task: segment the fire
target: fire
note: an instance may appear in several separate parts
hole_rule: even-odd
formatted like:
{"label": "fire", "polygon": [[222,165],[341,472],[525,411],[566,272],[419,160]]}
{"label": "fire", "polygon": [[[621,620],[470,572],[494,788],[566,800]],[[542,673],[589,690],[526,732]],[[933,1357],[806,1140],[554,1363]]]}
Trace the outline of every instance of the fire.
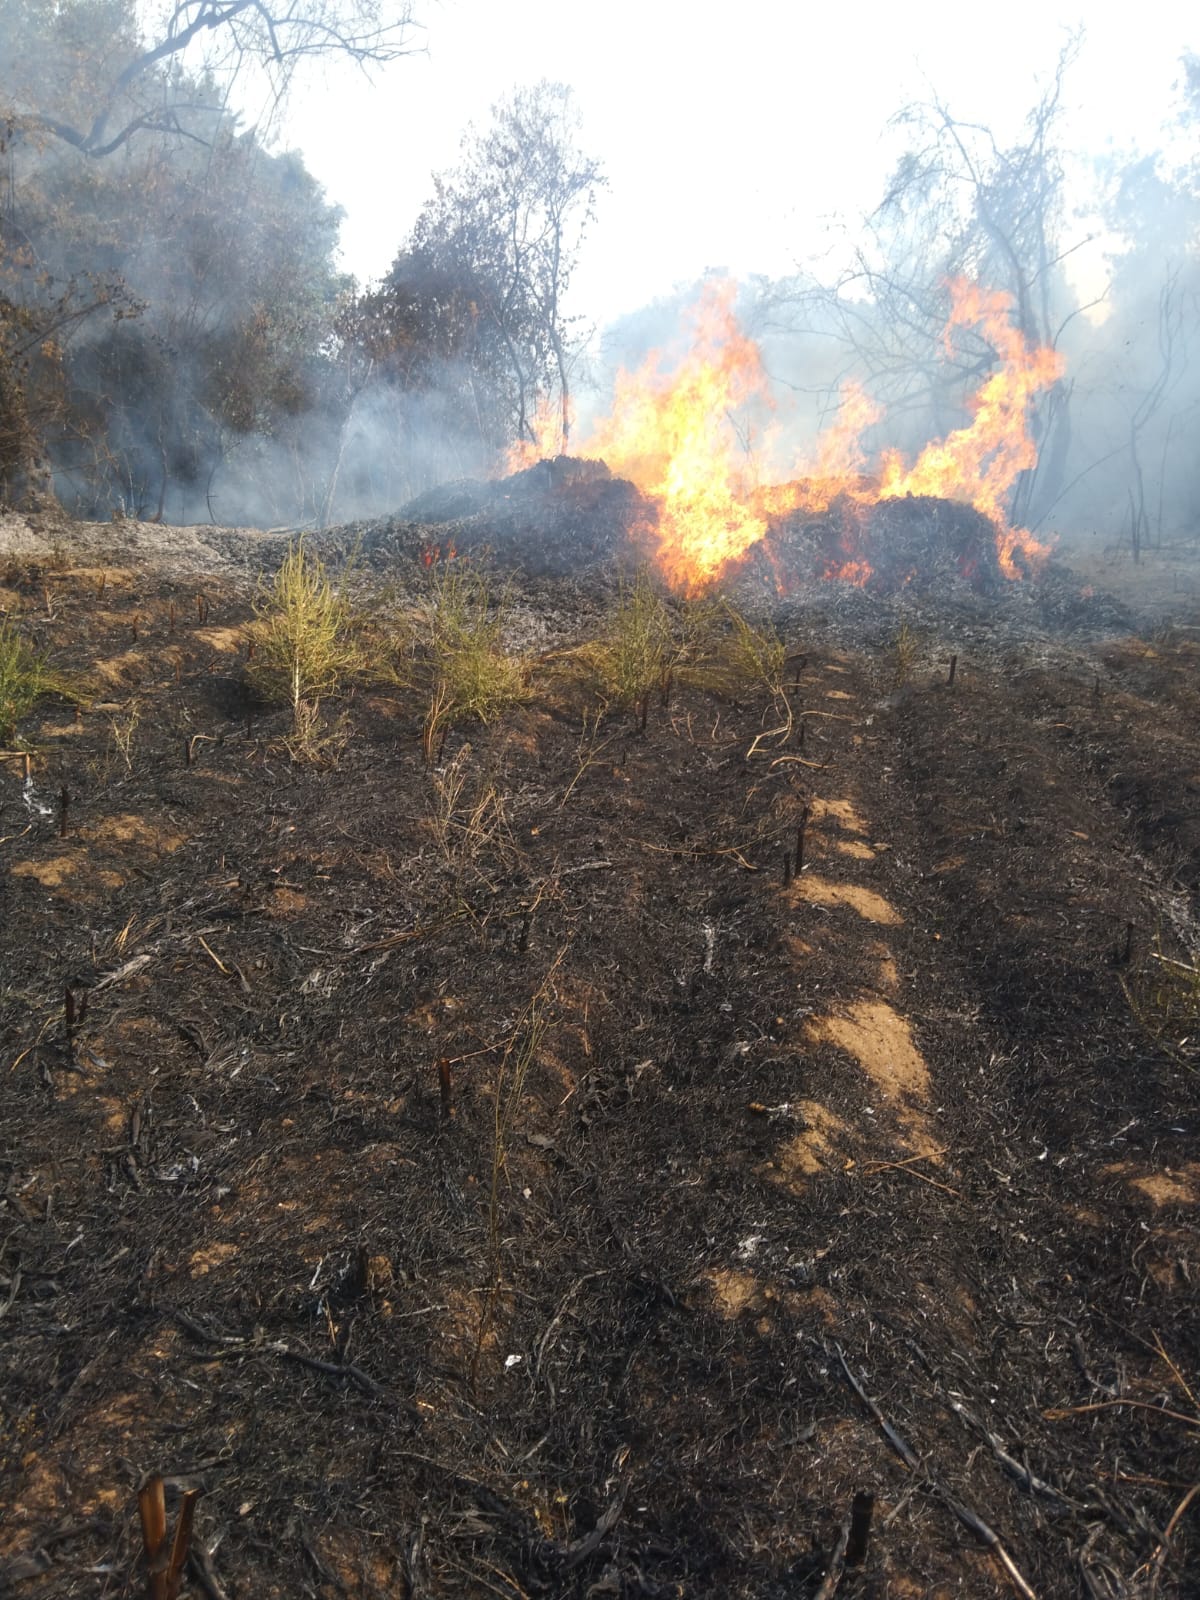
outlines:
{"label": "fire", "polygon": [[726,282],[708,286],[693,314],[688,351],[675,371],[664,373],[662,356],[654,351],[637,373],[619,372],[612,411],[583,444],[582,454],[603,458],[614,473],[633,482],[658,505],[657,557],[670,583],[686,591],[702,587],[767,533],[767,514],[751,505],[755,485],[753,464],[730,423],[736,413],[771,406],[768,381],[757,345],[739,329],[734,310],[735,284]]}
{"label": "fire", "polygon": [[[1037,447],[1027,428],[1031,404],[1063,374],[1062,358],[1053,349],[1030,346],[1011,321],[1011,297],[959,280],[950,283],[951,309],[944,336],[948,350],[956,329],[979,328],[999,362],[973,398],[971,423],[926,446],[910,466],[897,450],[884,451],[872,473],[862,437],[881,417],[880,408],[860,386],[844,386],[835,423],[820,436],[814,458],[796,464],[789,482],[762,483],[756,460],[774,438],[772,394],[759,347],[738,325],[734,307],[736,284],[709,284],[693,311],[686,353],[673,368],[661,352],[652,352],[637,373],[619,372],[611,413],[576,450],[579,455],[605,460],[614,474],[631,480],[657,507],[656,556],[669,583],[686,592],[701,589],[766,536],[771,518],[793,511],[823,512],[837,500],[860,509],[892,496],[931,495],[970,503],[996,523],[998,561],[1006,576],[1019,577],[1018,552],[1034,564],[1048,552],[1029,532],[1008,526],[1005,504],[1018,476],[1037,462]],[[517,446],[508,463],[511,470],[556,452],[562,426],[559,414],[542,410],[533,421],[534,440]],[[827,575],[863,584],[872,569],[854,547],[853,517],[845,518],[843,559]],[[753,441],[747,434],[748,417],[760,431]]]}
{"label": "fire", "polygon": [[533,416],[525,418],[525,425],[530,436],[518,439],[506,452],[504,470],[507,475],[535,465],[540,461],[552,459],[562,453],[563,427],[562,407],[545,394],[538,396]]}
{"label": "fire", "polygon": [[1059,380],[1065,367],[1061,355],[1047,347],[1030,347],[1010,321],[1011,297],[957,280],[951,285],[952,307],[945,335],[947,346],[954,327],[979,326],[1001,362],[973,398],[971,424],[926,447],[908,469],[896,451],[884,455],[881,497],[920,494],[965,499],[996,522],[1001,531],[997,552],[1003,572],[1012,579],[1020,575],[1013,556],[1018,549],[1035,562],[1049,551],[1027,531],[1007,527],[1006,500],[1020,473],[1037,465],[1038,451],[1026,424],[1033,397]]}

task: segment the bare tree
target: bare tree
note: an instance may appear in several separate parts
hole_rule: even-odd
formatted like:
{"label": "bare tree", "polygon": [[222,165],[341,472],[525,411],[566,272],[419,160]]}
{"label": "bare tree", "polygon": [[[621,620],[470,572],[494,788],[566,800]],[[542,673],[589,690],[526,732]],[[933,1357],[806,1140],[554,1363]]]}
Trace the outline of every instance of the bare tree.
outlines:
{"label": "bare tree", "polygon": [[[407,2],[392,7],[383,0],[179,0],[167,10],[156,33],[146,40],[120,36],[88,83],[86,95],[56,106],[34,62],[17,83],[9,73],[7,93],[0,92],[0,119],[10,138],[22,133],[51,135],[93,159],[109,156],[141,131],[155,131],[195,137],[186,113],[209,111],[245,67],[253,65],[267,73],[279,97],[286,91],[297,65],[314,57],[350,59],[368,70],[409,52],[413,17]],[[192,103],[170,92],[171,70],[183,66],[207,93]],[[8,27],[0,27],[0,37],[8,37]]]}
{"label": "bare tree", "polygon": [[[961,329],[950,348],[943,339],[952,279],[964,277],[1010,293],[1017,327],[1029,344],[1055,347],[1076,308],[1063,280],[1062,264],[1069,251],[1061,247],[1063,170],[1056,139],[1064,77],[1076,55],[1077,40],[1062,51],[1049,86],[1027,116],[1021,138],[1007,147],[984,125],[958,118],[941,97],[902,109],[892,123],[908,131],[912,144],[899,161],[883,198],[852,248],[849,265],[834,284],[797,284],[791,295],[813,324],[845,349],[845,373],[865,378],[893,422],[910,417],[916,432],[943,433],[961,416],[962,396],[992,372],[999,355],[980,331]],[[1019,480],[1010,513],[1021,522],[1030,516],[1034,497],[1052,498],[1063,472],[1070,435],[1070,384],[1062,381],[1041,397],[1032,425],[1040,443],[1039,467]]]}
{"label": "bare tree", "polygon": [[569,436],[573,321],[565,313],[565,300],[598,190],[605,182],[599,163],[577,148],[578,120],[569,88],[544,81],[515,93],[493,108],[492,122],[485,132],[468,134],[460,167],[436,180],[436,193],[419,218],[405,253],[450,280],[473,284],[473,300],[490,326],[491,339],[476,341],[480,352],[499,346],[505,351],[512,389],[513,422],[517,438],[533,440],[535,406],[557,387],[560,447],[565,450]]}
{"label": "bare tree", "polygon": [[485,171],[490,171],[508,248],[508,272],[513,281],[521,283],[537,311],[555,363],[559,390],[562,451],[566,451],[570,429],[570,386],[569,325],[562,306],[587,226],[593,218],[596,192],[605,183],[599,163],[577,148],[578,118],[568,87],[544,81],[531,88],[520,90],[494,109],[494,125],[478,151]]}

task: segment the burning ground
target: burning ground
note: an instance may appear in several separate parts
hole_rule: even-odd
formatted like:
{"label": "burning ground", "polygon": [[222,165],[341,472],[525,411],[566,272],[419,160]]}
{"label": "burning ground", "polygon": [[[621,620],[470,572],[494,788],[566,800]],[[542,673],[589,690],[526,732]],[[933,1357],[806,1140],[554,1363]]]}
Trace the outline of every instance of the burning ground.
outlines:
{"label": "burning ground", "polygon": [[[621,598],[607,555],[573,578],[519,569],[509,595],[509,642],[533,657],[530,698],[487,725],[460,719],[424,760],[425,706],[406,688],[369,680],[340,701],[341,750],[321,767],[287,760],[287,716],[255,702],[243,680],[255,568],[278,562],[281,541],[230,533],[70,527],[41,536],[9,523],[2,603],[94,688],[88,709],[46,702],[20,728],[34,757],[0,764],[4,1174],[1,1292],[5,1591],[29,1597],[141,1593],[135,1490],[149,1472],[202,1491],[185,1593],[214,1596],[988,1596],[1187,1595],[1197,1559],[1196,1086],[1190,1043],[1151,1036],[1162,956],[1190,961],[1200,866],[1194,576],[1165,627],[1058,565],[987,595],[950,562],[941,581],[879,590],[806,582],[783,600],[766,567],[741,570],[742,604],[768,609],[788,653],[785,710],[765,686],[688,683],[605,715],[562,655],[603,632]],[[326,552],[359,546],[351,586],[379,624],[426,602],[454,530],[468,522],[502,551],[513,486],[462,490],[454,514],[328,538]],[[555,526],[596,527],[631,487],[594,471],[520,512],[525,569]],[[859,1493],[876,1496],[866,1560],[845,1570],[839,1531]],[[914,548],[946,542],[908,507]]]}

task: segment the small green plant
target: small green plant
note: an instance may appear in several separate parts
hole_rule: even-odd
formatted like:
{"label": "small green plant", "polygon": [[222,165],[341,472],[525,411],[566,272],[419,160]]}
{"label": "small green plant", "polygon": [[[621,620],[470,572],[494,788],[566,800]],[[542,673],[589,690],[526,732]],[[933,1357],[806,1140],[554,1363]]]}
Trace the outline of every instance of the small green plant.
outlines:
{"label": "small green plant", "polygon": [[632,585],[622,587],[600,638],[581,645],[574,655],[590,676],[601,698],[622,708],[644,704],[650,693],[663,686],[678,657],[671,609],[644,571],[638,573]]}
{"label": "small green plant", "polygon": [[69,696],[73,691],[64,677],[49,667],[45,656],[31,647],[11,620],[0,621],[0,738],[7,741],[14,736],[17,725],[42,697],[54,694]]}
{"label": "small green plant", "polygon": [[427,754],[432,753],[440,729],[453,718],[463,717],[489,723],[509,707],[527,698],[528,663],[507,649],[504,640],[506,601],[503,595],[495,601],[483,576],[469,571],[446,571],[435,578],[428,615],[426,663],[430,680],[430,713],[427,719]]}
{"label": "small green plant", "polygon": [[248,682],[267,699],[290,705],[293,716],[292,753],[302,755],[320,742],[319,702],[339,689],[360,667],[360,653],[353,631],[353,615],[348,601],[334,586],[322,561],[307,554],[301,541],[290,548],[272,584],[259,597],[250,634],[255,651],[246,668]]}

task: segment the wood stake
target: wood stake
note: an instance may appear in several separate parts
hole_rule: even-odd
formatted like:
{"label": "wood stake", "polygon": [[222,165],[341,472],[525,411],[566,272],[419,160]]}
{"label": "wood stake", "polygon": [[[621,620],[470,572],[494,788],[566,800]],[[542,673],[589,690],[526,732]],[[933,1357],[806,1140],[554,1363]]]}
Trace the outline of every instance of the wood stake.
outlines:
{"label": "wood stake", "polygon": [[437,1062],[440,1090],[441,1114],[443,1121],[447,1121],[454,1117],[452,1094],[452,1078],[449,1058],[441,1057]]}
{"label": "wood stake", "polygon": [[957,654],[952,654],[950,658],[949,664],[948,685],[953,685],[955,680],[958,658]]}
{"label": "wood stake", "polygon": [[169,633],[173,636],[175,632],[176,624],[176,607],[174,601],[171,601],[169,607]]}
{"label": "wood stake", "polygon": [[200,1491],[196,1489],[186,1491],[181,1500],[179,1517],[174,1537],[168,1548],[164,1485],[161,1476],[154,1475],[139,1493],[138,1501],[149,1582],[149,1600],[177,1600],[189,1551],[196,1504]]}
{"label": "wood stake", "polygon": [[797,827],[795,861],[795,871],[797,875],[803,870],[805,859],[805,846],[806,830],[810,814],[810,808],[806,805],[803,810]]}
{"label": "wood stake", "polygon": [[62,785],[60,792],[60,838],[67,837],[70,795],[66,785]]}

